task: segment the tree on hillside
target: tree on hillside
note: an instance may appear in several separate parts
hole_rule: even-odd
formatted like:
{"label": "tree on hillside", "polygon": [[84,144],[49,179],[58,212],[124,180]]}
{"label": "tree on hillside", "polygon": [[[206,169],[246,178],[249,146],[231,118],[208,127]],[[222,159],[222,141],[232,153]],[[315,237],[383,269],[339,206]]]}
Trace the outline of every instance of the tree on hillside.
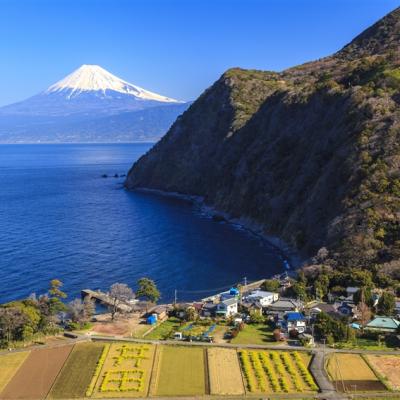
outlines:
{"label": "tree on hillside", "polygon": [[266,291],[275,292],[277,292],[280,287],[280,283],[279,280],[275,279],[266,279],[261,286],[262,289]]}
{"label": "tree on hillside", "polygon": [[110,288],[109,295],[112,301],[112,303],[109,307],[111,315],[112,320],[114,320],[115,316],[119,309],[119,305],[126,303],[130,300],[134,298],[134,294],[132,290],[128,285],[121,283],[114,283]]}
{"label": "tree on hillside", "polygon": [[384,291],[379,299],[377,307],[378,311],[379,314],[383,316],[391,316],[394,314],[395,306],[395,297],[392,293],[385,291],[385,293]]}
{"label": "tree on hillside", "polygon": [[86,296],[84,299],[83,304],[84,312],[83,310],[85,320],[89,321],[93,315],[94,315],[96,310],[95,307],[95,301]]}
{"label": "tree on hillside", "polygon": [[142,278],[137,281],[138,289],[136,292],[136,297],[140,298],[144,298],[148,300],[148,301],[152,303],[156,303],[159,299],[160,297],[160,293],[154,281],[148,278]]}
{"label": "tree on hillside", "polygon": [[62,311],[66,311],[67,307],[62,300],[66,298],[67,294],[61,290],[63,284],[59,279],[54,279],[50,281],[50,287],[48,292],[48,296],[49,310],[51,315],[54,315]]}
{"label": "tree on hillside", "polygon": [[79,298],[75,299],[69,303],[68,304],[68,310],[67,310],[69,318],[75,323],[76,323],[80,322],[83,318],[84,307],[83,303]]}

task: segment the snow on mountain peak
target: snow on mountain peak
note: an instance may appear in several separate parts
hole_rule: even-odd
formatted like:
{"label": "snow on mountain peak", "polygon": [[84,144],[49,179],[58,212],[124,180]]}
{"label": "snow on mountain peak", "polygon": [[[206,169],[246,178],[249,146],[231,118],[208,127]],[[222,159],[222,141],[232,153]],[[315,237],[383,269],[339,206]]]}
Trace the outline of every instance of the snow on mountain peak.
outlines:
{"label": "snow on mountain peak", "polygon": [[67,98],[75,97],[83,92],[92,91],[101,91],[105,96],[107,90],[118,92],[125,94],[131,95],[137,98],[144,100],[164,102],[178,103],[179,101],[146,90],[123,80],[119,78],[97,65],[83,65],[63,79],[52,85],[44,93],[63,92],[67,92]]}

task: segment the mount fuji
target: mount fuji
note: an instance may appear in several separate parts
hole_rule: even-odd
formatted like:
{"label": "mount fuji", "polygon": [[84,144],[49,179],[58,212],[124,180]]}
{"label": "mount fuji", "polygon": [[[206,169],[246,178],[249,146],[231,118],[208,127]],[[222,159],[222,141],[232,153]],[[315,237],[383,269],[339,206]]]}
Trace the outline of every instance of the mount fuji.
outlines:
{"label": "mount fuji", "polygon": [[177,116],[187,109],[190,104],[149,91],[119,78],[97,65],[83,65],[73,72],[40,93],[20,102],[5,106],[0,108],[0,143],[31,142],[90,142],[153,141],[157,140],[166,132]]}

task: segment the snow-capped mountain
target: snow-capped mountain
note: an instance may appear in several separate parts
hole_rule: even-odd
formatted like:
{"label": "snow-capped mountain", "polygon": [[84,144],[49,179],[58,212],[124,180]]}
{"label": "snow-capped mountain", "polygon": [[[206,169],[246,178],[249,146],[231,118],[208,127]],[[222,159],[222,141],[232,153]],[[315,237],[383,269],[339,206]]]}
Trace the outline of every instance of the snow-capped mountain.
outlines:
{"label": "snow-capped mountain", "polygon": [[70,74],[40,93],[20,102],[5,106],[0,108],[0,142],[48,142],[111,141],[133,141],[154,140],[161,137],[167,130],[176,117],[188,107],[189,103],[182,102],[147,90],[119,78],[97,65],[83,65]]}
{"label": "snow-capped mountain", "polygon": [[0,108],[0,114],[32,116],[63,116],[80,114],[81,115],[110,115],[125,111],[138,110],[156,106],[182,103],[174,99],[154,93],[125,81],[119,78],[97,65],[83,65],[76,70],[44,91],[23,101]]}
{"label": "snow-capped mountain", "polygon": [[97,65],[83,65],[63,79],[52,85],[43,93],[47,94],[56,93],[61,93],[69,99],[78,96],[84,92],[97,92],[98,96],[106,97],[108,91],[112,91],[133,96],[135,98],[144,100],[171,103],[178,103],[177,100],[148,91],[138,86],[134,85],[119,78]]}

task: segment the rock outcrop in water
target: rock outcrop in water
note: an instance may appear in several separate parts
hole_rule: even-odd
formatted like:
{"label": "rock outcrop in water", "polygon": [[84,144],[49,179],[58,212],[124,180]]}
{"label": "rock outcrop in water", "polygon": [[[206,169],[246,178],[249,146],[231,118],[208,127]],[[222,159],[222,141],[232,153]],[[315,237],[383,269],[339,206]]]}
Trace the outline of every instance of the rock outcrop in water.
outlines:
{"label": "rock outcrop in water", "polygon": [[279,236],[309,256],[314,256],[322,246],[329,249],[329,264],[339,266],[367,266],[382,264],[392,267],[397,265],[400,254],[399,198],[400,194],[400,9],[396,9],[356,38],[339,52],[329,57],[286,70],[281,73],[236,69],[228,70],[177,120],[167,134],[145,155],[134,164],[126,180],[126,187],[130,189],[142,187],[205,197],[205,203],[233,216],[246,218],[263,225],[265,232]]}

